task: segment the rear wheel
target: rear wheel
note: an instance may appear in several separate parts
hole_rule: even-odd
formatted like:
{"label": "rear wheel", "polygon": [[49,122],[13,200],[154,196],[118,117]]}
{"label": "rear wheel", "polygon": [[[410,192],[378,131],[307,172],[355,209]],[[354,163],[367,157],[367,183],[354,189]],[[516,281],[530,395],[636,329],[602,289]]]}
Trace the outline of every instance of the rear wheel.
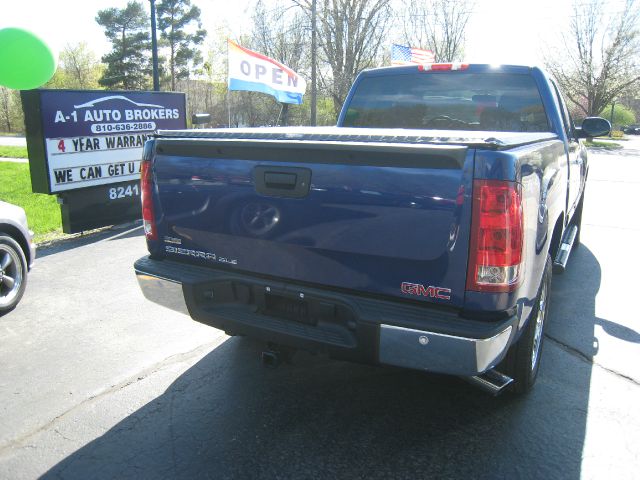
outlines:
{"label": "rear wheel", "polygon": [[11,237],[0,235],[0,314],[3,314],[13,309],[17,305],[24,293],[26,287],[27,275],[27,265],[24,253],[18,243]]}
{"label": "rear wheel", "polygon": [[524,331],[516,344],[511,347],[502,363],[497,369],[514,379],[512,390],[516,393],[525,393],[531,390],[537,378],[539,369],[549,302],[549,294],[552,272],[552,263],[551,258],[548,254],[543,276],[534,307],[531,312]]}

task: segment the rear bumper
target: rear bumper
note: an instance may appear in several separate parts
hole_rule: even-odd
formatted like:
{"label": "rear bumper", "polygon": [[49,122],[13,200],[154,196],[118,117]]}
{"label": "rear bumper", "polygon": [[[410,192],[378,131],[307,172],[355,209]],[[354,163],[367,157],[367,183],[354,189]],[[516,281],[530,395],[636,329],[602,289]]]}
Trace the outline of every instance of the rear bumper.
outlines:
{"label": "rear bumper", "polygon": [[[224,330],[230,334],[248,336],[297,348],[325,352],[335,358],[374,364],[378,363],[447,374],[468,376],[477,375],[495,366],[503,358],[515,335],[517,317],[511,317],[494,322],[474,321],[460,318],[456,312],[421,305],[395,301],[373,299],[353,294],[284,283],[276,280],[163,260],[159,261],[144,257],[135,262],[136,275],[144,296],[155,303],[188,315],[198,321]],[[290,312],[280,315],[271,310],[273,296],[304,304],[305,322],[293,320]]]}
{"label": "rear bumper", "polygon": [[379,359],[381,363],[416,369],[460,375],[476,375],[482,373],[491,368],[501,359],[506,351],[513,329],[513,325],[508,325],[502,330],[490,338],[472,338],[449,335],[429,331],[410,329],[388,325],[380,325],[380,344]]}

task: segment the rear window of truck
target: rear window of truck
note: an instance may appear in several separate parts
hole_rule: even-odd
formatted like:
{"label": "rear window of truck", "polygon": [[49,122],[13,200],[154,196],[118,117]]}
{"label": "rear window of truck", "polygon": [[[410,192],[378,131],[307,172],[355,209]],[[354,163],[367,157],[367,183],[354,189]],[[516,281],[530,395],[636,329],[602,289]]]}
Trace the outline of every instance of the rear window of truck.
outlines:
{"label": "rear window of truck", "polygon": [[430,72],[411,74],[372,76],[363,78],[358,84],[351,100],[343,122],[344,127],[395,128],[516,132],[549,132],[550,128],[538,89],[533,77],[522,74],[449,72],[443,73]]}

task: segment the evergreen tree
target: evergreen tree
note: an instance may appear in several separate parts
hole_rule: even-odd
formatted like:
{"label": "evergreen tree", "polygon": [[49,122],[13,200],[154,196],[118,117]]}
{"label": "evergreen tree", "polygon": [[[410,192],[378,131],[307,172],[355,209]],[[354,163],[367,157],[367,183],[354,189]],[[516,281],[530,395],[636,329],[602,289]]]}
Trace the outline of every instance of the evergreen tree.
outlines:
{"label": "evergreen tree", "polygon": [[206,30],[202,29],[200,18],[200,9],[196,6],[191,4],[191,0],[161,0],[157,5],[157,20],[161,39],[169,49],[168,62],[168,67],[171,83],[171,90],[176,91],[176,80],[184,78],[188,78],[191,71],[194,67],[202,63],[202,57],[198,48],[202,43],[206,35]]}
{"label": "evergreen tree", "polygon": [[148,89],[151,72],[149,56],[150,49],[149,18],[141,2],[130,1],[124,9],[110,8],[99,11],[95,21],[105,29],[105,35],[112,44],[112,50],[101,58],[107,67],[100,80],[100,84],[108,88],[119,89]]}

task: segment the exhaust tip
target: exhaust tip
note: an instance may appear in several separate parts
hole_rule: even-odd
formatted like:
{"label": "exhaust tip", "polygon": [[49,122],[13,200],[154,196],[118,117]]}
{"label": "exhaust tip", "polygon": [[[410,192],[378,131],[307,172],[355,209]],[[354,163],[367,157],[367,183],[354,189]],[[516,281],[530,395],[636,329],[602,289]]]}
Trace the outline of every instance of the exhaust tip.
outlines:
{"label": "exhaust tip", "polygon": [[499,394],[513,382],[513,378],[503,374],[494,369],[491,369],[478,376],[461,377],[466,381],[479,388],[495,396]]}

